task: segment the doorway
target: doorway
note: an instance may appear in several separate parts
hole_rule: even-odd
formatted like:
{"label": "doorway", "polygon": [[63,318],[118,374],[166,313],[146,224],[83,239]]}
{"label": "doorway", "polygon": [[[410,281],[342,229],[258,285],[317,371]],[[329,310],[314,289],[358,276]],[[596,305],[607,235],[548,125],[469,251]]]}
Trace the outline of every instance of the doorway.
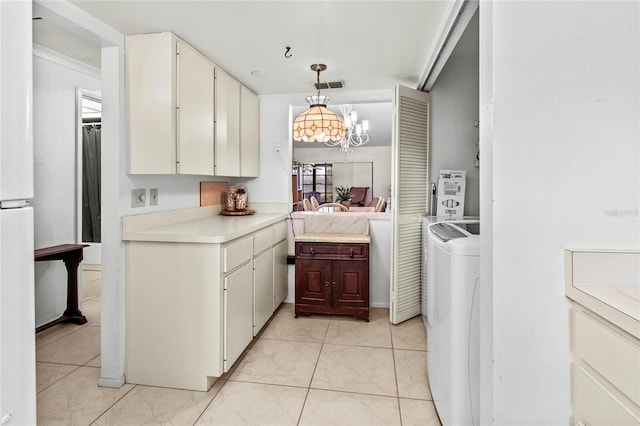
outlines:
{"label": "doorway", "polygon": [[99,94],[82,89],[77,89],[77,130],[77,175],[76,180],[77,196],[77,229],[77,239],[79,243],[88,244],[84,251],[83,269],[98,269],[101,262],[101,122],[102,112],[101,98]]}

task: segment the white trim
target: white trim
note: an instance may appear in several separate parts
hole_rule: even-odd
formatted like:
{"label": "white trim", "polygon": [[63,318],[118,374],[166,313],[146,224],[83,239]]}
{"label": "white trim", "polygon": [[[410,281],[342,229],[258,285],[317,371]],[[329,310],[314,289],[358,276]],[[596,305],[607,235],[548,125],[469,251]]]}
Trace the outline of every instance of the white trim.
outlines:
{"label": "white trim", "polygon": [[440,35],[438,39],[435,43],[428,57],[417,85],[417,89],[428,92],[432,87],[469,23],[479,6],[479,0],[455,0],[451,4],[448,12],[439,30]]}
{"label": "white trim", "polygon": [[33,48],[32,52],[34,56],[68,68],[95,79],[100,80],[101,78],[101,73],[100,69],[96,68],[49,48],[33,42]]}
{"label": "white trim", "polygon": [[125,379],[124,375],[118,378],[107,378],[101,377],[98,381],[98,385],[102,387],[114,388],[118,389],[122,387],[125,383]]}

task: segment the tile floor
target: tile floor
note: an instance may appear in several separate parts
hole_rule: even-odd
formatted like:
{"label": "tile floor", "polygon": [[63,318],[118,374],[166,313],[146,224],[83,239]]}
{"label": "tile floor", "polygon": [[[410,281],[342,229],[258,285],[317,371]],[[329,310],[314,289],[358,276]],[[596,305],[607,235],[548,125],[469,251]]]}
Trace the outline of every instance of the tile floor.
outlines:
{"label": "tile floor", "polygon": [[208,393],[128,384],[119,389],[97,387],[100,373],[100,271],[83,271],[82,310],[90,322],[82,326],[63,324],[37,334],[37,404],[39,425],[141,425],[145,424],[204,425],[440,425],[431,397],[427,379],[425,331],[420,319],[416,318],[396,326],[389,324],[387,309],[372,309],[370,322],[356,321],[348,317],[322,316],[294,318],[292,304],[283,305],[231,371],[217,381]]}

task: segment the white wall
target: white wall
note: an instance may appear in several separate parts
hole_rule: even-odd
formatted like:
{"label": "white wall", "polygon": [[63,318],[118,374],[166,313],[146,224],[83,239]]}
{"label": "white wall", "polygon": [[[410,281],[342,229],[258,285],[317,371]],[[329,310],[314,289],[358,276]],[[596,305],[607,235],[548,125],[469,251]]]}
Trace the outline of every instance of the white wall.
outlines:
{"label": "white wall", "polygon": [[[246,183],[251,199],[257,202],[291,203],[291,171],[292,149],[290,107],[305,104],[305,98],[308,94],[263,95],[259,97],[260,129],[260,178],[247,181]],[[337,105],[343,103],[388,102],[392,100],[392,88],[388,90],[340,92],[329,90],[324,93],[331,96],[331,105]],[[279,144],[281,148],[279,153],[274,153],[273,144]]]}
{"label": "white wall", "polygon": [[[34,205],[35,248],[77,242],[76,161],[77,136],[76,131],[76,87],[96,92],[100,92],[100,80],[96,70],[90,69],[63,55],[37,45],[33,60],[34,108],[33,120],[34,142]],[[36,262],[35,267],[35,303],[36,327],[59,317],[66,308],[67,271],[62,261],[49,262]]]}
{"label": "white wall", "polygon": [[[493,246],[493,257],[482,257],[482,271],[493,275],[493,324],[483,322],[483,332],[493,333],[493,421],[497,424],[569,425],[571,409],[568,306],[563,289],[563,249],[568,247],[635,249],[640,248],[640,229],[638,215],[640,187],[639,68],[639,2],[495,2],[489,5],[481,3],[481,45],[489,48],[481,51],[481,71],[483,84],[481,88],[482,122],[488,129],[483,135],[481,158],[491,154],[492,169],[481,168],[482,192],[491,195],[481,200],[482,215],[490,214],[491,235],[483,229],[483,248]],[[484,177],[493,185],[490,190],[484,186]]]}
{"label": "white wall", "polygon": [[478,14],[476,13],[430,91],[431,97],[430,177],[430,181],[437,184],[440,169],[466,170],[465,216],[479,216],[479,169],[473,166],[477,151],[476,144],[479,138],[478,128],[474,127],[474,121],[479,120],[479,86],[478,63],[479,59],[478,38]]}

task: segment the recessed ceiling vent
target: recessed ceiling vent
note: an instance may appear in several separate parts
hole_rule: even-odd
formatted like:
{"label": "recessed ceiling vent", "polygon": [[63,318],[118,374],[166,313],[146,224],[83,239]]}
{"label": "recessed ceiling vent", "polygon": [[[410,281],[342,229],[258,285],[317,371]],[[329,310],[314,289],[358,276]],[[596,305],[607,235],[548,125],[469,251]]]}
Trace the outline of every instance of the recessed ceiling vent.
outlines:
{"label": "recessed ceiling vent", "polygon": [[315,83],[314,82],[314,87],[317,89],[323,90],[330,89],[340,89],[344,87],[344,81],[340,80],[342,81],[325,82],[319,83],[321,84]]}

